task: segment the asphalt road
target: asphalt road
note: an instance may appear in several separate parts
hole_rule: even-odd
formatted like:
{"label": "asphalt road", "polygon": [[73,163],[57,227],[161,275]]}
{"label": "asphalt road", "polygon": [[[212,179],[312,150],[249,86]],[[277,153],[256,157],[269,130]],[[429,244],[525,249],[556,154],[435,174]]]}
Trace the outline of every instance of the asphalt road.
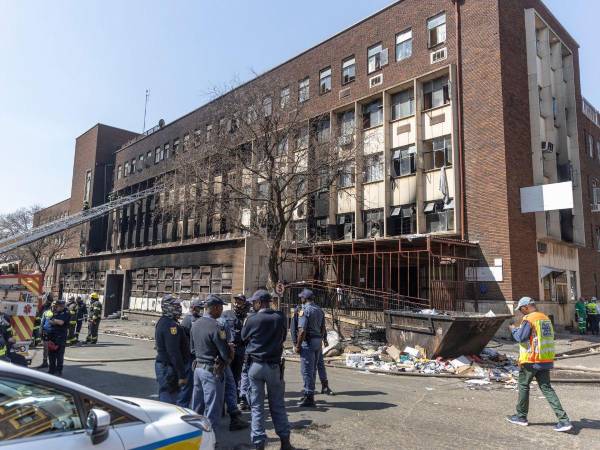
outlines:
{"label": "asphalt road", "polygon": [[[469,390],[461,380],[389,376],[339,369],[329,369],[330,384],[337,393],[334,397],[318,396],[316,409],[302,409],[294,406],[302,388],[298,363],[289,362],[286,369],[288,415],[293,428],[292,443],[299,449],[410,449],[434,448],[455,449],[543,449],[557,448],[596,449],[600,447],[600,385],[559,384],[555,387],[576,428],[571,434],[560,434],[551,430],[556,420],[537,387],[531,388],[530,427],[517,427],[506,422],[504,416],[513,413],[517,393],[497,383],[484,390]],[[66,362],[64,377],[109,394],[156,398],[156,386],[152,360],[131,361],[132,358],[153,357],[153,342],[101,335],[97,347],[67,348],[67,358],[97,360],[121,359],[126,361],[116,362]],[[229,433],[226,420],[218,432],[221,449],[251,449],[248,431]],[[280,448],[270,420],[267,424],[271,448]],[[33,365],[40,362],[37,354]]]}

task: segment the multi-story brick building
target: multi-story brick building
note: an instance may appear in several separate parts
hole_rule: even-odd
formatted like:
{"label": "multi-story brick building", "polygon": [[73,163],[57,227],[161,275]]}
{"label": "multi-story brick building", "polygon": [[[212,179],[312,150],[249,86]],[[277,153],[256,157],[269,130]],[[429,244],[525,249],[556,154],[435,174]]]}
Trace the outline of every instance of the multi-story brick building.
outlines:
{"label": "multi-story brick building", "polygon": [[[289,233],[314,255],[329,255],[329,264],[338,264],[336,282],[376,292],[392,292],[416,299],[437,299],[434,304],[442,307],[459,295],[466,309],[507,311],[521,295],[534,295],[559,324],[569,325],[573,319],[572,303],[578,295],[598,295],[600,197],[600,141],[597,112],[583,100],[580,91],[578,45],[540,0],[401,0],[239,87],[238,91],[264,85],[282,98],[272,99],[273,108],[287,98],[302,102],[305,119],[329,117],[328,126],[340,145],[358,141],[355,174],[340,178],[327,197],[328,202],[308,218],[299,216]],[[265,282],[267,274],[259,244],[233,230],[223,230],[208,219],[157,222],[154,209],[157,199],[150,198],[121,209],[83,229],[79,252],[61,260],[55,272],[62,291],[84,293],[96,288],[112,299],[108,312],[124,307],[137,310],[156,310],[158,300],[166,291],[198,296],[208,292],[250,291]],[[110,192],[120,195],[144,189],[167,171],[190,135],[205,140],[218,127],[221,97],[176,120],[140,135],[99,125],[78,138],[69,211],[105,202]],[[572,207],[523,214],[520,188],[555,184],[571,182],[560,194],[572,199]],[[352,137],[342,133],[352,123]]]}

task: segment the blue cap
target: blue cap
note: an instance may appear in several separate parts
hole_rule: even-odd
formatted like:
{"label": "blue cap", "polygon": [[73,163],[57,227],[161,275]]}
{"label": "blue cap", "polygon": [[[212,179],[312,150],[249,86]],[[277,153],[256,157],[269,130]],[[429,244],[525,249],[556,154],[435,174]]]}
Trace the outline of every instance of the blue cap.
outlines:
{"label": "blue cap", "polygon": [[200,308],[204,307],[205,302],[202,300],[198,298],[193,298],[191,301],[191,305],[189,305],[193,308],[199,307]]}
{"label": "blue cap", "polygon": [[253,295],[250,300],[254,302],[255,301],[257,301],[270,302],[272,298],[271,294],[266,290],[262,289],[256,291]]}
{"label": "blue cap", "polygon": [[517,307],[517,309],[521,309],[519,308],[530,305],[535,304],[535,302],[532,298],[528,297],[522,297],[519,301]]}
{"label": "blue cap", "polygon": [[305,288],[298,296],[299,298],[308,299],[313,297],[314,295],[313,291]]}
{"label": "blue cap", "polygon": [[209,294],[206,299],[204,305],[207,307],[218,305],[223,305],[225,304],[223,300],[219,297],[218,296],[213,294]]}
{"label": "blue cap", "polygon": [[241,293],[237,294],[232,297],[235,299],[240,299],[245,301],[247,300],[245,295]]}

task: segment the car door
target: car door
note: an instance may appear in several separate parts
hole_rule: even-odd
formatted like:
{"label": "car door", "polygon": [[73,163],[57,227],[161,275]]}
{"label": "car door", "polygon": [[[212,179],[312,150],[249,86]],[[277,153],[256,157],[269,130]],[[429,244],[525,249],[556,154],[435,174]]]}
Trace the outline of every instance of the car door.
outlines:
{"label": "car door", "polygon": [[83,408],[76,392],[69,391],[57,385],[26,378],[18,378],[0,373],[0,447],[5,446],[13,450],[41,450],[45,449],[78,450],[92,449],[97,450],[116,450],[124,448],[119,435],[111,428],[106,440],[93,446],[90,438],[85,432],[83,421],[85,417]]}

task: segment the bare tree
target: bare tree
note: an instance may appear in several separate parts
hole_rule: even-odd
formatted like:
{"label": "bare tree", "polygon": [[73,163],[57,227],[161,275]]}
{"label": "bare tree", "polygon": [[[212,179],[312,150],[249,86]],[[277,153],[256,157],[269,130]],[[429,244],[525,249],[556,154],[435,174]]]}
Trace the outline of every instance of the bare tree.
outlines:
{"label": "bare tree", "polygon": [[269,282],[272,288],[280,279],[280,269],[292,241],[309,241],[315,239],[315,231],[310,222],[314,216],[315,200],[318,196],[326,196],[328,205],[331,190],[341,178],[354,178],[354,121],[339,125],[336,116],[325,115],[309,117],[301,97],[307,93],[299,92],[297,98],[257,86],[245,85],[219,97],[214,113],[213,125],[202,125],[194,135],[186,138],[182,149],[176,154],[171,171],[161,180],[168,188],[159,203],[159,212],[170,217],[196,221],[208,217],[208,231],[214,233],[240,232],[260,239],[267,247]]}
{"label": "bare tree", "polygon": [[[19,261],[23,267],[27,267],[44,275],[55,259],[72,244],[72,240],[75,236],[75,232],[71,230],[67,230],[38,240],[20,247],[11,251],[0,255],[0,261],[10,262],[13,261]],[[26,208],[22,208],[10,213],[0,215],[0,239],[13,237],[32,229],[34,214],[42,209],[39,205]]]}

